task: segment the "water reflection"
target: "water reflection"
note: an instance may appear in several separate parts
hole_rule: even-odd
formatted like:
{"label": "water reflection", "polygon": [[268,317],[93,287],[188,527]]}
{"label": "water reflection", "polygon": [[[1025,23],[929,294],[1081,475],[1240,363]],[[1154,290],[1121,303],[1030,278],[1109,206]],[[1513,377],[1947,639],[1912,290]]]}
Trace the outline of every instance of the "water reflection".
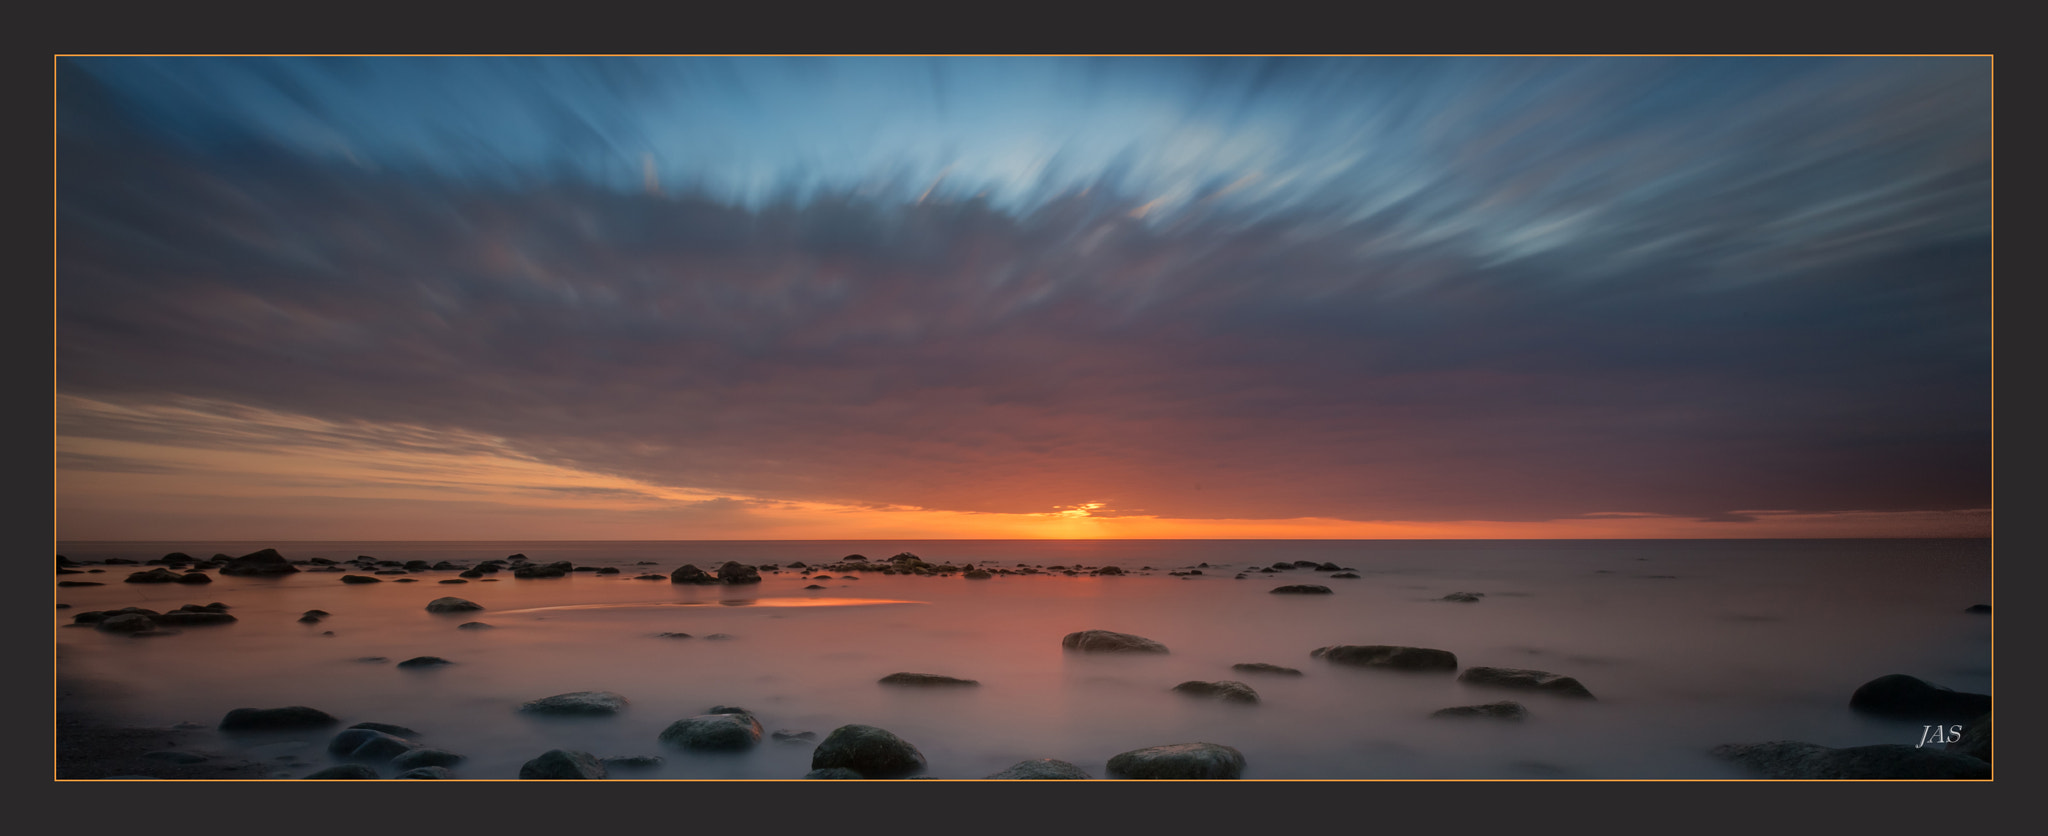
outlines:
{"label": "water reflection", "polygon": [[854,607],[928,603],[923,601],[888,599],[836,598],[753,598],[749,599],[724,599],[717,601],[661,601],[562,605],[503,610],[496,611],[500,615],[573,610],[611,610],[665,607],[704,607],[711,606],[744,607],[751,606],[779,608],[784,607]]}

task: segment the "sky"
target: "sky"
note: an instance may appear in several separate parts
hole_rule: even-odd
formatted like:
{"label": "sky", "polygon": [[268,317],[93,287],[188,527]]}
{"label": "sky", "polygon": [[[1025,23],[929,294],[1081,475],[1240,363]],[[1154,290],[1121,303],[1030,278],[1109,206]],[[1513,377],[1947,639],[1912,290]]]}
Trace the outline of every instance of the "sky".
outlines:
{"label": "sky", "polygon": [[1990,58],[858,58],[93,57],[55,60],[55,531],[60,540],[1915,537],[1992,533],[1992,127]]}

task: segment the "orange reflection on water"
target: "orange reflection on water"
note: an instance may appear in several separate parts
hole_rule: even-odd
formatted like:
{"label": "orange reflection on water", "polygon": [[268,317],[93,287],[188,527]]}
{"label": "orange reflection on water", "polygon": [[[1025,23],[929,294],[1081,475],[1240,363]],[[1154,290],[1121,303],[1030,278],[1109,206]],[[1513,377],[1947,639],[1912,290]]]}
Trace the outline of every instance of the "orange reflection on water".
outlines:
{"label": "orange reflection on water", "polygon": [[851,598],[761,598],[757,599],[727,599],[715,601],[655,601],[561,605],[496,611],[503,614],[580,610],[627,609],[666,607],[748,606],[771,607],[845,607],[902,604],[924,604],[929,602],[908,600]]}

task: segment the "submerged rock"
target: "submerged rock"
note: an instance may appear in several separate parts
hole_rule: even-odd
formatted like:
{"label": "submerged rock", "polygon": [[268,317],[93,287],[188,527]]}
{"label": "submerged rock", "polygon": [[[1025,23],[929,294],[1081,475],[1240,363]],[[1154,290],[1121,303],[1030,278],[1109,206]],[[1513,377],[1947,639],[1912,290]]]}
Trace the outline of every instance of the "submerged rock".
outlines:
{"label": "submerged rock", "polygon": [[559,749],[553,749],[523,764],[519,773],[519,779],[556,780],[583,779],[603,779],[607,777],[607,770],[601,761],[587,752]]}
{"label": "submerged rock", "polygon": [[1455,602],[1478,602],[1484,593],[1459,592],[1453,592],[1442,597],[1440,600]]}
{"label": "submerged rock", "polygon": [[1929,723],[1954,721],[1966,722],[1991,711],[1991,696],[1960,692],[1903,674],[1892,674],[1872,680],[1859,687],[1851,696],[1850,705],[1853,710],[1874,714]]}
{"label": "submerged rock", "polygon": [[1446,708],[1433,712],[1432,716],[1453,718],[1474,717],[1513,720],[1524,720],[1528,715],[1527,709],[1520,704],[1512,701],[1502,701],[1486,704]]}
{"label": "submerged rock", "polygon": [[1565,696],[1589,699],[1594,698],[1590,691],[1574,678],[1537,670],[1490,667],[1473,667],[1465,670],[1457,679],[1461,682],[1480,685],[1540,691]]}
{"label": "submerged rock", "polygon": [[228,560],[219,570],[220,574],[227,576],[270,576],[296,573],[301,571],[284,558],[274,549],[267,548],[256,552]]}
{"label": "submerged rock", "polygon": [[1144,748],[1125,752],[1112,757],[1107,763],[1107,774],[1113,778],[1140,779],[1235,779],[1241,777],[1246,763],[1241,751],[1225,745],[1202,742]]}
{"label": "submerged rock", "polygon": [[484,622],[476,621],[468,622],[458,625],[458,629],[471,630],[496,629],[494,625]]}
{"label": "submerged rock", "polygon": [[926,769],[926,759],[915,746],[886,730],[873,726],[850,724],[835,729],[814,750],[811,766],[814,770],[840,768],[851,770],[867,778],[898,778],[907,777]]}
{"label": "submerged rock", "polygon": [[453,597],[444,597],[435,600],[426,605],[426,611],[437,613],[479,611],[486,608],[469,600]]}
{"label": "submerged rock", "polygon": [[1270,591],[1274,594],[1332,594],[1332,590],[1325,586],[1309,584],[1298,584],[1278,587]]}
{"label": "submerged rock", "polygon": [[179,582],[181,575],[168,569],[162,568],[157,568],[146,571],[130,573],[124,580],[125,583],[174,583]]}
{"label": "submerged rock", "polygon": [[1215,698],[1230,702],[1255,704],[1260,701],[1256,692],[1247,684],[1235,681],[1185,681],[1171,689],[1177,692],[1198,696]]}
{"label": "submerged rock", "polygon": [[942,675],[919,673],[905,673],[899,672],[884,677],[877,681],[881,684],[912,686],[977,686],[981,683],[975,680],[956,678]]}
{"label": "submerged rock", "polygon": [[376,763],[385,762],[414,748],[414,744],[409,740],[383,732],[369,729],[346,729],[329,742],[328,753],[354,760]]}
{"label": "submerged rock", "polygon": [[628,700],[618,693],[605,691],[587,691],[559,694],[523,703],[519,710],[530,713],[561,715],[603,715],[614,714],[628,704]]}
{"label": "submerged rock", "polygon": [[658,735],[658,739],[663,743],[686,749],[716,751],[731,751],[748,749],[756,745],[763,736],[762,726],[750,712],[722,713],[715,712],[675,721]]}
{"label": "submerged rock", "polygon": [[1767,778],[1786,779],[1991,779],[1991,765],[1986,761],[1941,750],[1898,744],[1873,745],[1838,749],[1800,741],[1774,741],[1764,743],[1723,745],[1710,750],[1714,756],[1737,763]]}
{"label": "submerged rock", "polygon": [[1088,652],[1154,653],[1169,653],[1168,648],[1159,642],[1139,636],[1103,630],[1089,630],[1067,634],[1062,641],[1063,648]]}
{"label": "submerged rock", "polygon": [[396,667],[412,669],[438,667],[453,664],[450,660],[435,656],[418,656],[397,663]]}
{"label": "submerged rock", "polygon": [[1324,659],[1331,662],[1364,667],[1374,667],[1416,671],[1455,671],[1458,665],[1455,655],[1448,651],[1416,647],[1373,645],[1367,646],[1339,645],[1319,648],[1311,652],[1311,657]]}
{"label": "submerged rock", "polygon": [[449,767],[466,760],[465,756],[439,749],[424,747],[416,747],[400,753],[391,759],[391,766],[396,769],[408,770],[426,767]]}
{"label": "submerged rock", "polygon": [[1353,572],[1341,572],[1329,576],[1330,578],[1337,579],[1355,579],[1361,576]]}
{"label": "submerged rock", "polygon": [[97,629],[109,632],[138,634],[155,631],[157,626],[156,618],[146,615],[132,613],[111,616],[98,621],[96,625]]}
{"label": "submerged rock", "polygon": [[1086,771],[1074,764],[1056,759],[1038,759],[1020,762],[998,773],[987,776],[987,780],[1028,780],[1059,779],[1076,780],[1093,778]]}
{"label": "submerged rock", "polygon": [[184,610],[165,613],[161,618],[164,624],[179,626],[222,624],[237,622],[237,618],[229,613],[201,610]]}
{"label": "submerged rock", "polygon": [[339,579],[342,583],[349,584],[359,584],[380,583],[384,581],[380,578],[372,576],[349,574],[345,574]]}
{"label": "submerged rock", "polygon": [[322,711],[304,706],[289,706],[269,709],[241,708],[232,710],[225,715],[218,728],[224,731],[262,731],[314,729],[327,727],[340,723],[338,719]]}
{"label": "submerged rock", "polygon": [[1257,673],[1296,676],[1303,676],[1302,671],[1293,668],[1264,663],[1237,663],[1232,666],[1233,670],[1249,673]]}

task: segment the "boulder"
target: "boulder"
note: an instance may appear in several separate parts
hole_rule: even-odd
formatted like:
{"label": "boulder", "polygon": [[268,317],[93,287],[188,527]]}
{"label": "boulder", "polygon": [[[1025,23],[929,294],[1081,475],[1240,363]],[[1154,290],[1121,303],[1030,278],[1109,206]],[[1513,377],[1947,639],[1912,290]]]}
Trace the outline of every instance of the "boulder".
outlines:
{"label": "boulder", "polygon": [[306,780],[361,779],[374,780],[380,777],[375,769],[366,765],[357,763],[339,765],[320,770],[306,776]]}
{"label": "boulder", "polygon": [[1332,590],[1325,586],[1309,584],[1298,584],[1278,587],[1271,590],[1271,594],[1332,594]]}
{"label": "boulder", "polygon": [[1490,718],[1512,720],[1524,720],[1528,715],[1526,708],[1520,704],[1512,701],[1502,701],[1486,704],[1445,708],[1432,713],[1432,717],[1449,717],[1453,718],[1470,717]]}
{"label": "boulder", "polygon": [[274,549],[269,548],[228,560],[219,570],[220,574],[228,576],[271,576],[296,573],[301,571],[284,558]]}
{"label": "boulder", "polygon": [[208,584],[212,582],[212,578],[203,572],[197,571],[192,571],[184,574],[178,577],[176,582],[189,585]]}
{"label": "boulder", "polygon": [[[1119,567],[1113,566],[1107,566],[1099,569],[1095,570],[1094,574],[1108,576],[1116,576],[1125,574],[1124,570]],[[1026,764],[1031,763],[1050,763],[1063,764],[1066,762],[1046,760],[1048,761],[1026,762]],[[1084,772],[1080,777],[1087,777]],[[1012,771],[1018,767],[1011,767]],[[1019,764],[1020,767],[1025,764]],[[1078,771],[1078,767],[1074,768]]]}
{"label": "boulder", "polygon": [[1455,671],[1458,665],[1455,655],[1448,651],[1424,648],[1376,645],[1364,646],[1339,645],[1319,648],[1311,652],[1311,657],[1337,663],[1363,667],[1373,667],[1415,671]]}
{"label": "boulder", "polygon": [[763,733],[762,725],[749,713],[722,713],[715,712],[675,721],[657,736],[662,743],[686,749],[710,751],[733,751],[751,748],[761,740]]}
{"label": "boulder", "polygon": [[471,630],[496,629],[494,625],[484,622],[476,621],[468,622],[458,625],[458,629]]}
{"label": "boulder", "polygon": [[913,686],[979,686],[979,681],[932,674],[899,672],[884,677],[877,681],[881,684]]}
{"label": "boulder", "polygon": [[289,706],[269,709],[241,708],[232,710],[225,715],[218,728],[223,731],[273,731],[315,729],[328,727],[339,723],[338,719],[324,712],[306,706]]}
{"label": "boulder", "polygon": [[523,764],[519,773],[519,779],[555,780],[578,779],[602,779],[607,777],[607,771],[600,760],[586,752],[558,749],[553,749]]}
{"label": "boulder", "polygon": [[1247,684],[1235,681],[1185,681],[1171,689],[1177,692],[1204,697],[1214,698],[1230,702],[1256,704],[1260,701],[1256,692]]}
{"label": "boulder", "polygon": [[1249,673],[1257,673],[1296,676],[1303,676],[1302,672],[1297,669],[1265,663],[1237,663],[1232,666],[1234,670]]}
{"label": "boulder", "polygon": [[1107,763],[1107,774],[1113,778],[1140,779],[1235,779],[1241,777],[1246,764],[1243,754],[1233,747],[1205,742],[1197,742],[1144,748],[1125,752],[1112,757]]}
{"label": "boulder", "polygon": [[979,580],[984,579],[989,579],[993,577],[992,573],[985,570],[977,569],[967,571],[963,574],[963,578]]}
{"label": "boulder", "polygon": [[353,760],[375,763],[385,762],[414,748],[412,741],[383,732],[369,729],[346,729],[331,740],[328,749],[329,753]]}
{"label": "boulder", "polygon": [[454,664],[449,660],[435,656],[417,656],[397,663],[396,667],[412,669],[439,667]]}
{"label": "boulder", "polygon": [[432,601],[426,605],[426,611],[436,613],[444,613],[478,611],[483,610],[484,607],[468,600],[454,597],[443,597]]}
{"label": "boulder", "polygon": [[394,777],[398,779],[414,780],[451,779],[455,777],[453,772],[444,766],[423,766],[405,770]]}
{"label": "boulder", "polygon": [[986,777],[990,780],[1076,779],[1092,779],[1091,775],[1077,765],[1057,759],[1039,759],[1020,762],[998,773]]}
{"label": "boulder", "polygon": [[162,567],[146,571],[130,573],[124,580],[125,583],[177,583],[182,575]]}
{"label": "boulder", "polygon": [[390,759],[391,766],[396,769],[407,770],[425,767],[449,767],[466,760],[465,756],[439,749],[426,747],[415,747],[398,754]]}
{"label": "boulder", "polygon": [[718,581],[727,584],[743,584],[760,583],[762,580],[756,566],[742,564],[735,561],[728,561],[719,567],[717,574]]}
{"label": "boulder", "polygon": [[1963,726],[1960,738],[1947,744],[1946,751],[1977,758],[1987,762],[1991,762],[1992,736],[1992,715],[1986,714]]}
{"label": "boulder", "polygon": [[853,770],[841,767],[814,769],[802,777],[806,779],[846,779],[857,780],[865,778],[860,773]]}
{"label": "boulder", "polygon": [[1169,653],[1168,648],[1159,642],[1139,636],[1103,630],[1089,630],[1067,634],[1062,641],[1063,648],[1088,652],[1149,653]]}
{"label": "boulder", "polygon": [[923,771],[927,765],[925,757],[915,746],[886,730],[868,725],[850,724],[835,729],[813,750],[812,770],[839,768],[851,770],[867,778],[903,778]]}
{"label": "boulder", "polygon": [[351,574],[344,574],[340,579],[341,582],[348,584],[362,584],[379,583],[383,582],[381,578],[371,576]]}
{"label": "boulder", "polygon": [[607,715],[615,713],[628,704],[627,699],[620,694],[606,691],[587,691],[560,694],[526,702],[519,709],[524,712],[540,714],[565,715]]}
{"label": "boulder", "polygon": [[1899,744],[1884,744],[1837,749],[1800,741],[1774,741],[1764,743],[1723,745],[1710,750],[1714,756],[1737,763],[1764,777],[1778,779],[1991,779],[1991,765],[1986,761],[1937,749]]}
{"label": "boulder", "polygon": [[1490,667],[1476,667],[1467,669],[1458,676],[1458,681],[1478,685],[1540,691],[1571,697],[1589,699],[1594,698],[1590,691],[1574,678],[1537,670]]}
{"label": "boulder", "polygon": [[1988,695],[1959,692],[1908,675],[1892,674],[1872,680],[1859,687],[1851,696],[1850,707],[1861,712],[1925,723],[1966,722],[1990,712],[1992,698]]}
{"label": "boulder", "polygon": [[673,571],[668,579],[673,583],[680,584],[695,584],[706,585],[720,583],[719,579],[691,564],[686,564]]}

